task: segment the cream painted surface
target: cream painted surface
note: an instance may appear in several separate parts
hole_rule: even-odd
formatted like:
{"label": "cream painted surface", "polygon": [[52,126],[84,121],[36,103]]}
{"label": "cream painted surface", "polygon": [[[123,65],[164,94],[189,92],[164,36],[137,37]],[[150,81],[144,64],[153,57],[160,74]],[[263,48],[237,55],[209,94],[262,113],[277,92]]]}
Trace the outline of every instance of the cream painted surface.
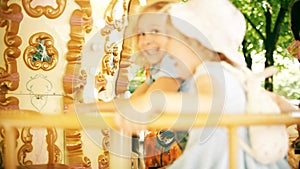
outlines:
{"label": "cream painted surface", "polygon": [[[23,41],[20,47],[22,51],[22,55],[18,59],[18,65],[19,73],[21,74],[20,78],[21,84],[28,82],[31,78],[33,76],[40,74],[47,76],[53,84],[52,92],[58,94],[63,94],[62,78],[64,74],[65,70],[66,61],[65,59],[65,55],[67,51],[67,43],[70,39],[69,35],[70,31],[70,18],[72,13],[75,9],[79,9],[79,6],[73,1],[68,1],[65,10],[59,18],[53,19],[49,19],[43,15],[41,17],[35,18],[29,17],[23,8],[23,19],[20,25],[20,29],[19,34]],[[23,53],[26,48],[29,44],[29,40],[32,35],[39,32],[45,32],[51,35],[54,41],[54,45],[57,50],[59,54],[58,63],[52,70],[48,71],[38,70],[36,71],[32,70],[26,66],[23,60]],[[16,93],[27,93],[26,85],[20,85]],[[17,1],[21,7],[21,1]],[[50,107],[49,111],[52,111]]]}
{"label": "cream painted surface", "polygon": [[[65,10],[60,17],[53,19],[49,19],[43,15],[41,17],[35,18],[29,16],[24,9],[20,0],[15,0],[8,3],[15,3],[22,7],[23,20],[21,21],[18,35],[21,37],[22,41],[20,48],[22,52],[20,56],[17,60],[17,64],[20,80],[19,88],[15,91],[11,91],[9,95],[19,98],[19,105],[20,109],[25,109],[34,110],[42,113],[51,114],[58,114],[63,113],[63,85],[62,80],[65,70],[66,61],[65,59],[65,55],[67,51],[67,43],[70,39],[69,35],[70,29],[70,16],[75,9],[79,9],[79,6],[73,1],[68,1]],[[50,71],[37,70],[35,71],[27,67],[23,59],[24,50],[29,46],[29,40],[32,35],[39,32],[45,32],[49,34],[53,37],[54,45],[58,52],[59,53],[57,65]],[[35,164],[44,164],[48,162],[48,154],[46,140],[46,136],[47,132],[46,129],[32,129],[30,134],[34,135],[32,139],[33,151],[27,154],[26,160],[30,160]],[[62,152],[61,157],[64,163],[64,136],[61,130],[57,132],[58,138],[55,144],[59,147]],[[18,143],[19,149],[23,144],[19,138]],[[38,4],[44,2],[40,0],[32,2]],[[52,6],[55,8],[58,6]]]}
{"label": "cream painted surface", "polygon": [[[43,15],[37,18],[30,17],[23,8],[21,0],[11,0],[8,5],[15,3],[22,7],[23,19],[20,24],[19,32],[18,36],[21,36],[22,42],[20,48],[22,52],[17,61],[18,71],[20,75],[20,81],[19,88],[14,91],[10,91],[7,96],[13,96],[19,98],[19,105],[20,109],[26,109],[38,111],[47,114],[59,114],[63,113],[63,98],[64,92],[62,80],[65,72],[67,47],[67,44],[70,39],[70,19],[72,12],[76,9],[80,9],[79,5],[73,0],[67,0],[67,5],[62,15],[55,19],[49,19]],[[54,40],[54,45],[59,54],[58,63],[53,69],[49,71],[37,70],[35,71],[27,67],[23,59],[24,50],[28,47],[30,37],[34,34],[40,32],[45,32],[51,35]],[[98,68],[103,52],[103,43],[104,41],[99,32],[104,25],[103,14],[110,0],[91,0],[92,14],[94,25],[92,31],[88,34],[86,34],[85,40],[86,44],[91,39],[96,36],[100,43],[94,44],[94,48],[93,53],[89,53],[83,57],[83,69],[87,70],[90,79],[94,77],[95,73],[100,68]],[[31,132],[34,136],[32,144],[33,144],[34,148],[32,152],[27,154],[26,160],[31,160],[35,164],[48,163],[48,155],[46,141],[46,129],[32,129]],[[99,146],[100,141],[102,141],[102,136],[100,131],[94,131],[90,132],[82,131],[83,139],[84,155],[88,157],[92,163],[92,168],[98,168],[98,156],[102,153],[102,149]],[[43,6],[44,5],[52,4],[55,9],[57,6],[54,0],[35,0],[31,2],[32,8],[39,4]],[[56,143],[63,152],[64,150],[64,138],[63,133],[60,129],[58,132],[58,139]],[[3,39],[5,31],[5,28],[0,28],[0,35]],[[5,45],[1,42],[0,53],[4,52]],[[1,61],[0,66],[5,68],[3,56],[0,61]],[[19,149],[23,144],[19,137],[18,144]],[[89,82],[86,86],[91,89],[94,85]],[[64,151],[63,153],[63,163],[64,161]]]}

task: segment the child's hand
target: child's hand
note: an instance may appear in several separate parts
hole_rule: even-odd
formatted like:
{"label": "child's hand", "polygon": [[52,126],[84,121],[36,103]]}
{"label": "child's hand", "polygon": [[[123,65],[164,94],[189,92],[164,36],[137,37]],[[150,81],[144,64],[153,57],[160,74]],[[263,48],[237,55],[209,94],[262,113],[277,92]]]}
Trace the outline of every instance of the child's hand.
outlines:
{"label": "child's hand", "polygon": [[291,55],[297,58],[298,59],[300,59],[300,41],[296,40],[294,41],[289,45],[287,49]]}

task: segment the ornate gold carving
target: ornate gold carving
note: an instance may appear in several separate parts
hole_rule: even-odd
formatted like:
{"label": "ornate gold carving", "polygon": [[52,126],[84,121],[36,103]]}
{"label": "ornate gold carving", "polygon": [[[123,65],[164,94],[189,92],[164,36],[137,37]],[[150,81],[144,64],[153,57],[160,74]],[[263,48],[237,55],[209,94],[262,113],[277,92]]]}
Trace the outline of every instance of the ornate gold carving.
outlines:
{"label": "ornate gold carving", "polygon": [[81,135],[81,131],[79,130],[66,130],[65,135],[66,147],[68,152],[68,156],[69,162],[71,165],[76,165],[80,164],[84,166],[85,167],[90,167],[91,165],[91,164],[90,160],[86,157],[83,156],[82,147]]}
{"label": "ornate gold carving", "polygon": [[51,35],[48,34],[44,32],[40,32],[31,36],[30,40],[29,41],[29,46],[25,49],[23,58],[27,66],[33,70],[36,70],[41,69],[47,71],[51,70],[52,69],[57,65],[58,59],[58,52],[54,46],[54,41]]}
{"label": "ornate gold carving", "polygon": [[26,165],[31,165],[34,163],[30,160],[26,160],[26,154],[32,152],[33,148],[32,143],[32,139],[33,135],[30,132],[31,128],[23,128],[21,132],[21,139],[24,144],[21,147],[18,151],[18,160],[19,164],[23,166]]}
{"label": "ornate gold carving", "polygon": [[48,18],[50,19],[54,19],[60,16],[63,12],[66,6],[66,0],[56,0],[57,8],[55,9],[51,6],[47,5],[45,6],[37,5],[37,6],[33,8],[31,6],[31,2],[34,0],[22,0],[22,4],[26,12],[29,16],[34,17],[36,18],[41,16],[44,15]]}
{"label": "ornate gold carving", "polygon": [[[81,9],[74,10],[71,16],[70,23],[71,28],[70,33],[70,39],[67,46],[68,47],[68,51],[66,55],[67,62],[64,78],[64,82],[68,81],[69,83],[64,83],[64,91],[68,95],[64,97],[64,104],[71,104],[75,101],[76,102],[82,102],[82,97],[81,93],[85,84],[86,77],[86,73],[81,71],[81,54],[85,39],[85,34],[90,32],[92,29],[92,15],[90,1],[88,0],[75,0]],[[84,157],[82,147],[81,134],[79,130],[65,130],[65,143],[67,151],[68,163],[71,165],[80,165],[84,167],[91,167],[91,163],[88,157]]]}
{"label": "ornate gold carving", "polygon": [[[125,17],[127,13],[127,6],[128,2],[125,0],[123,0],[122,7],[123,5],[123,14],[120,20],[115,19],[113,12],[115,7],[120,0],[111,0],[104,13],[104,16],[106,23],[105,27],[101,29],[101,35],[105,37],[104,50],[105,55],[102,57],[101,66],[101,71],[96,75],[95,79],[97,91],[100,93],[106,89],[106,76],[114,76],[119,69],[120,57],[118,52],[119,48],[115,42],[109,44],[110,40],[110,35],[113,30],[117,30],[119,32],[123,30],[125,21]],[[102,132],[103,136],[102,145],[104,152],[98,156],[98,169],[105,169],[109,168],[109,129],[103,129]]]}
{"label": "ornate gold carving", "polygon": [[3,160],[4,156],[4,128],[2,127],[0,127],[0,168],[4,168],[4,158]]}
{"label": "ornate gold carving", "polygon": [[[105,74],[110,76],[114,76],[116,71],[117,71],[118,67],[119,60],[118,51],[118,47],[114,42],[111,46],[112,50],[108,49],[107,50],[106,55],[103,56],[102,61],[102,74]],[[112,61],[111,59],[112,57]]]}
{"label": "ornate gold carving", "polygon": [[101,169],[108,169],[109,167],[109,160],[110,162],[109,153],[109,131],[111,130],[107,129],[102,129],[101,132],[103,136],[102,142],[102,146],[104,153],[99,155],[98,158],[98,168]]}
{"label": "ornate gold carving", "polygon": [[[16,4],[7,5],[7,1],[0,1],[0,27],[5,29],[6,31],[3,37],[4,41],[3,47],[1,44],[1,48],[4,49],[3,58],[5,64],[5,68],[0,67],[0,109],[18,109],[19,100],[15,97],[5,97],[8,90],[12,91],[17,89],[19,84],[19,75],[17,71],[17,64],[16,59],[20,56],[21,52],[19,48],[22,42],[21,38],[18,35],[20,22],[22,21],[23,17],[20,6]],[[6,49],[5,47],[4,45],[6,45]]]}
{"label": "ornate gold carving", "polygon": [[[116,83],[116,90],[115,90],[117,95],[123,93],[128,89],[127,87],[129,82],[128,75],[128,69],[130,65],[131,61],[131,54],[132,56],[135,51],[133,51],[137,48],[136,45],[136,37],[128,37],[128,35],[126,35],[126,32],[130,31],[130,29],[132,29],[131,23],[129,23],[125,29],[124,32],[125,40],[124,38],[122,49],[120,56],[119,71]],[[137,13],[136,11],[138,6],[139,6],[139,2],[137,1],[130,1],[129,7],[130,5],[127,16],[128,15],[133,15]],[[132,22],[134,23],[133,19],[136,19],[136,17],[132,17],[128,22]]]}
{"label": "ornate gold carving", "polygon": [[118,0],[111,0],[104,13],[104,18],[106,22],[106,24],[104,28],[101,31],[102,36],[105,36],[110,34],[112,30],[116,30],[120,32],[121,31],[123,30],[125,21],[125,17],[127,13],[127,1],[125,0],[123,0],[123,14],[121,19],[120,20],[116,19],[115,20],[114,13],[112,12],[116,11],[114,9],[117,4],[120,1]]}
{"label": "ornate gold carving", "polygon": [[48,158],[49,158],[48,161],[49,164],[53,164],[60,163],[62,159],[61,158],[61,151],[55,143],[57,139],[57,132],[55,128],[49,128],[48,130],[47,128],[47,133],[46,140],[48,147],[47,145],[48,155],[49,153]]}
{"label": "ornate gold carving", "polygon": [[104,75],[100,73],[96,75],[95,80],[95,87],[97,90],[99,94],[101,92],[107,89],[106,88],[107,81]]}
{"label": "ornate gold carving", "polygon": [[63,81],[64,85],[66,89],[72,89],[67,91],[66,92],[72,95],[72,98],[74,101],[83,102],[83,89],[87,82],[87,75],[85,70],[81,70],[80,74],[78,75],[68,74],[64,76]]}
{"label": "ornate gold carving", "polygon": [[99,93],[105,90],[106,88],[107,81],[105,79],[106,76],[114,76],[116,71],[118,71],[119,68],[120,58],[118,51],[119,50],[117,45],[114,41],[110,44],[109,45],[110,39],[110,35],[113,30],[122,31],[124,27],[125,19],[125,17],[127,13],[127,1],[123,0],[122,7],[123,5],[123,13],[121,19],[115,19],[114,13],[114,9],[117,4],[120,0],[111,0],[104,13],[104,16],[106,23],[105,27],[101,29],[101,35],[105,37],[105,41],[104,48],[105,55],[102,57],[101,70],[95,77],[96,86],[97,90]]}
{"label": "ornate gold carving", "polygon": [[105,151],[103,154],[99,155],[98,160],[98,169],[109,169],[109,151]]}

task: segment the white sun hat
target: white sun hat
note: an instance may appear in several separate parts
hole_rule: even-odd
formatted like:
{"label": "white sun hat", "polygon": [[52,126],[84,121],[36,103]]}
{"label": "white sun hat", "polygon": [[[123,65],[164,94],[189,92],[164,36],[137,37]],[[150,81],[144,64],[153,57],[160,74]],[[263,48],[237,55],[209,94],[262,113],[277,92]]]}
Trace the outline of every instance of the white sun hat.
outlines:
{"label": "white sun hat", "polygon": [[235,63],[242,66],[246,66],[245,60],[242,54],[237,50],[243,41],[246,29],[246,23],[243,14],[228,0],[189,0],[188,2],[182,3],[178,3],[170,5],[168,10],[171,17],[171,21],[174,26],[181,32],[187,36],[198,40],[202,44],[208,48],[214,51],[222,53],[229,59]]}

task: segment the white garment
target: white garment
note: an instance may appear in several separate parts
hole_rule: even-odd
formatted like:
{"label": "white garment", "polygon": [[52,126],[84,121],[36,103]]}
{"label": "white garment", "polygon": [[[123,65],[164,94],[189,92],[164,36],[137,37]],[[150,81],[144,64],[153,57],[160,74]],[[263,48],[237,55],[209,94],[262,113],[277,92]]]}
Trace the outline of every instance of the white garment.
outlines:
{"label": "white garment", "polygon": [[[219,62],[206,62],[197,68],[194,79],[202,75],[207,74],[211,77],[211,81],[213,86],[213,98],[214,98],[210,113],[220,113],[219,119],[207,119],[212,120],[216,123],[216,127],[204,127],[190,130],[190,134],[186,148],[183,154],[167,168],[172,169],[229,169],[228,139],[226,128],[218,128],[217,125],[218,121],[222,118],[223,113],[236,114],[245,112],[246,108],[246,98],[244,90],[238,79],[237,79],[231,74],[223,68]],[[238,169],[289,169],[290,167],[285,159],[280,161],[275,164],[267,165],[262,165],[256,162],[252,157],[247,154],[240,147],[238,154]],[[241,139],[248,143],[248,130],[244,127],[239,127],[238,134]],[[191,93],[195,93],[196,89],[194,85],[192,85],[193,80],[190,80],[190,87],[187,91]]]}
{"label": "white garment", "polygon": [[179,78],[179,74],[178,76],[176,69],[174,65],[175,64],[175,60],[173,60],[169,55],[165,55],[162,60],[159,64],[155,65],[150,68],[150,72],[151,78],[155,80],[159,78],[160,77],[166,77]]}

